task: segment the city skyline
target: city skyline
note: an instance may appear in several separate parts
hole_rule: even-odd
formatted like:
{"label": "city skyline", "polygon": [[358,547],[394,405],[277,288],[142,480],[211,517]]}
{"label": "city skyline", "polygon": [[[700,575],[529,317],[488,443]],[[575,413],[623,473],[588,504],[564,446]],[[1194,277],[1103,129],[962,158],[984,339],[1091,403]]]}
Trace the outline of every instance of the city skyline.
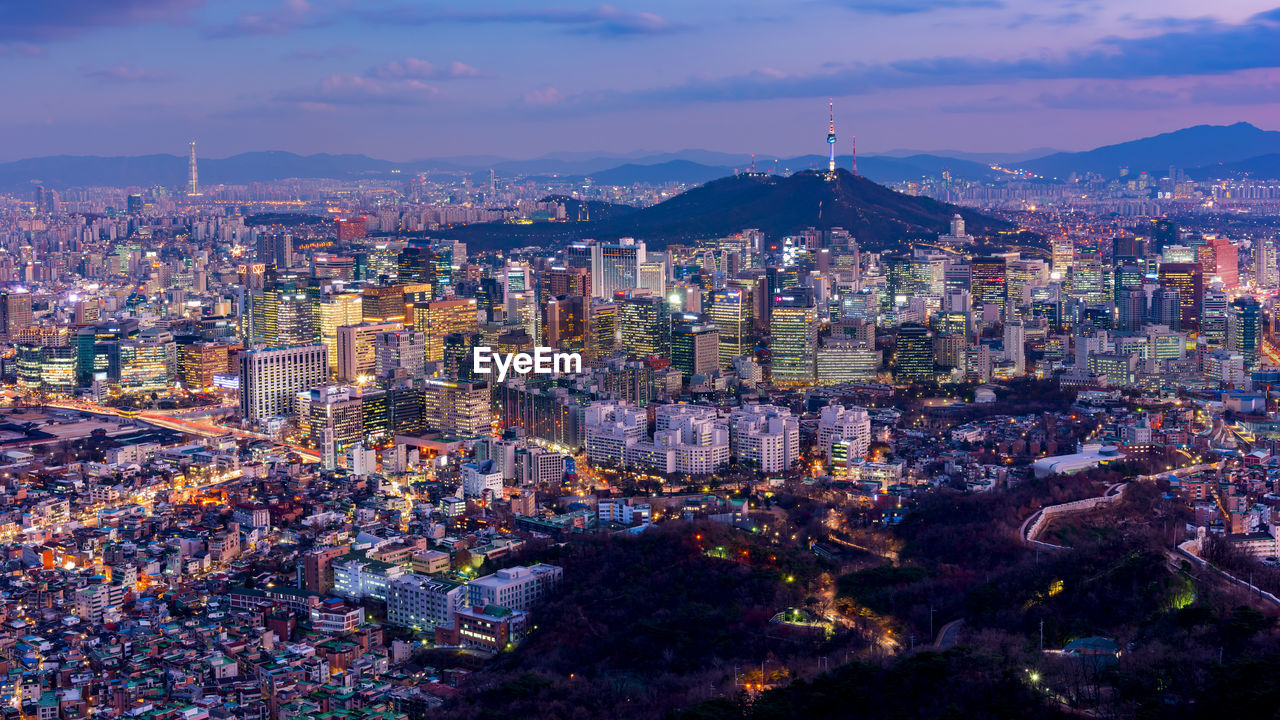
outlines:
{"label": "city skyline", "polygon": [[1020,152],[1035,147],[1075,150],[1208,122],[1247,121],[1268,129],[1273,125],[1280,15],[1273,1],[1235,3],[1208,16],[1199,5],[1182,1],[1154,9],[1135,1],[1092,7],[1079,2],[1041,3],[966,0],[814,2],[784,9],[767,2],[682,6],[673,2],[573,3],[553,7],[491,6],[487,9],[295,0],[278,3],[205,3],[198,0],[130,0],[107,9],[73,0],[0,10],[7,91],[19,100],[3,122],[2,160],[57,154],[126,155],[173,151],[196,137],[204,157],[223,157],[245,151],[350,152],[398,160],[466,154],[524,158],[560,151],[627,153],[691,148],[784,155],[815,152],[823,129],[822,104],[834,96],[842,155],[855,134],[865,155],[900,149]]}

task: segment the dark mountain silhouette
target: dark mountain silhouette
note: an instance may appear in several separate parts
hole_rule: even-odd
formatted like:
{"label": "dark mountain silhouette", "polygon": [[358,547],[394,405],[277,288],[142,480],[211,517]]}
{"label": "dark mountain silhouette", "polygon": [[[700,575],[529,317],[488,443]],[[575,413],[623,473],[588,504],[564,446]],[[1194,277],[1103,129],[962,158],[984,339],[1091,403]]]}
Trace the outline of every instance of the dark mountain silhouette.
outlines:
{"label": "dark mountain silhouette", "polygon": [[811,227],[822,229],[840,227],[852,232],[864,248],[893,247],[909,237],[927,237],[945,231],[952,216],[958,212],[964,217],[971,233],[991,233],[1009,229],[1008,224],[982,214],[927,198],[902,194],[840,169],[830,180],[826,173],[806,171],[787,176],[746,173],[713,181],[659,204],[630,213],[618,214],[601,221],[520,225],[497,223],[469,225],[431,233],[435,236],[455,237],[479,248],[516,247],[591,238],[637,237],[658,248],[668,243],[729,236],[746,228],[756,228],[775,238]]}
{"label": "dark mountain silhouette", "polygon": [[1018,164],[1023,168],[1048,176],[1064,178],[1071,173],[1081,174],[1091,172],[1112,178],[1118,175],[1121,167],[1127,167],[1132,175],[1144,171],[1166,175],[1171,165],[1184,170],[1240,161],[1271,153],[1280,153],[1280,132],[1262,130],[1248,123],[1242,122],[1224,126],[1202,125],[1082,152],[1062,152]]}
{"label": "dark mountain silhouette", "polygon": [[1187,170],[1187,174],[1194,179],[1205,180],[1233,177],[1251,177],[1257,179],[1271,180],[1280,179],[1280,153],[1272,153],[1234,162],[1221,163]]}

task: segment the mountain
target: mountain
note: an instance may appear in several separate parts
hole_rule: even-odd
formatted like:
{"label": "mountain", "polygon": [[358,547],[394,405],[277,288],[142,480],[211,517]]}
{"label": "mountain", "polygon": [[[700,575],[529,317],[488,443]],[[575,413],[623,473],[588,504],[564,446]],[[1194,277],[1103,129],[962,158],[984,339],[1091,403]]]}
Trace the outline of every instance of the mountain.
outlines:
{"label": "mountain", "polygon": [[1280,153],[1280,132],[1262,130],[1248,123],[1242,122],[1226,126],[1202,125],[1082,152],[1060,152],[1022,163],[1018,166],[1045,176],[1064,178],[1072,173],[1095,172],[1111,178],[1117,176],[1121,167],[1128,167],[1130,175],[1145,171],[1164,176],[1171,165],[1186,170],[1198,167],[1235,162],[1265,154]]}
{"label": "mountain", "polygon": [[1273,180],[1280,179],[1280,153],[1272,153],[1233,162],[1216,164],[1188,170],[1187,174],[1191,177],[1198,180],[1207,180],[1236,177],[1251,177],[1257,179]]}
{"label": "mountain", "polygon": [[685,160],[670,160],[670,161],[649,165],[630,163],[595,173],[590,177],[594,184],[625,186],[636,184],[661,184],[674,182],[691,185],[704,183],[734,172],[731,168],[711,166]]}
{"label": "mountain", "polygon": [[670,242],[682,242],[727,236],[747,228],[757,228],[773,238],[813,227],[820,229],[840,227],[850,231],[867,249],[892,248],[907,238],[929,236],[945,231],[953,214],[960,213],[972,233],[979,234],[1008,230],[1008,224],[976,212],[926,198],[902,194],[842,169],[830,180],[825,173],[805,171],[788,176],[745,173],[708,182],[664,202],[631,213],[615,214],[607,220],[578,223],[538,223],[527,225],[496,223],[468,225],[431,233],[435,236],[454,237],[478,248],[506,248],[590,238],[637,237],[659,248]]}

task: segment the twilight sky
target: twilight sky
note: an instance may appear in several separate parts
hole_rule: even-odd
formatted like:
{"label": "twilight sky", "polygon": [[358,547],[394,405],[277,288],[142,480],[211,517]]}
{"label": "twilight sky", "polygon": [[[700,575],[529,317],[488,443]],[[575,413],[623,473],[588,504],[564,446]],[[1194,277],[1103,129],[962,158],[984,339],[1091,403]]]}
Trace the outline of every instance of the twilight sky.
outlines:
{"label": "twilight sky", "polygon": [[533,157],[556,151],[712,150],[784,154],[825,153],[826,98],[834,95],[841,153],[856,132],[860,154],[901,148],[1012,152],[1034,147],[1081,149],[1203,123],[1245,122],[1280,130],[1280,0],[636,0],[605,4],[567,0],[165,0],[3,0],[0,4],[0,84],[6,107],[0,118],[0,160],[58,154],[128,155],[161,152],[180,154],[193,137],[206,158],[268,148],[298,152],[359,152],[395,160],[463,155]]}

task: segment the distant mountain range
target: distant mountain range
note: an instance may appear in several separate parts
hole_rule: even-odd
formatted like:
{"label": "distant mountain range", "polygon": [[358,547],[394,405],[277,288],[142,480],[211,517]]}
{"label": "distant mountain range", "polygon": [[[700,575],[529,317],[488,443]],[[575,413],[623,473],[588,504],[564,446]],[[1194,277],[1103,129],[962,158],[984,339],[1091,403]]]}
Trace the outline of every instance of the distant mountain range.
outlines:
{"label": "distant mountain range", "polygon": [[[561,152],[530,160],[510,160],[487,156],[461,156],[397,162],[353,154],[299,155],[282,151],[248,152],[225,158],[200,158],[199,179],[205,185],[265,182],[289,178],[334,178],[387,177],[423,172],[472,174],[477,183],[487,182],[490,169],[500,177],[536,177],[570,182],[618,185],[680,183],[694,185],[754,168],[762,172],[788,174],[807,169],[825,169],[828,156],[816,154],[788,158],[685,149],[678,152],[611,154]],[[1262,130],[1245,122],[1222,126],[1203,125],[1081,152],[1053,152],[1029,159],[1031,152],[1011,153],[918,152],[906,150],[858,157],[860,174],[879,183],[895,183],[939,176],[945,171],[958,178],[984,180],[993,177],[992,162],[1056,178],[1091,172],[1115,178],[1125,166],[1132,175],[1143,171],[1163,176],[1172,165],[1199,179],[1245,175],[1280,178],[1280,132]],[[54,188],[81,186],[184,186],[187,175],[186,157],[159,154],[132,157],[52,156],[0,163],[0,189],[25,194],[36,181]],[[838,156],[838,167],[850,168],[851,156]]]}
{"label": "distant mountain range", "polygon": [[668,243],[729,236],[746,228],[757,228],[773,238],[812,227],[822,229],[841,227],[851,232],[868,249],[892,248],[910,237],[929,237],[945,231],[952,216],[960,212],[972,234],[993,233],[1010,229],[1003,221],[925,197],[903,194],[841,169],[829,180],[825,172],[802,171],[788,176],[744,173],[711,181],[657,205],[633,211],[610,214],[606,219],[588,222],[516,224],[495,223],[468,225],[431,232],[432,237],[453,237],[479,249],[520,247],[589,238],[602,239],[637,237],[660,247]]}

